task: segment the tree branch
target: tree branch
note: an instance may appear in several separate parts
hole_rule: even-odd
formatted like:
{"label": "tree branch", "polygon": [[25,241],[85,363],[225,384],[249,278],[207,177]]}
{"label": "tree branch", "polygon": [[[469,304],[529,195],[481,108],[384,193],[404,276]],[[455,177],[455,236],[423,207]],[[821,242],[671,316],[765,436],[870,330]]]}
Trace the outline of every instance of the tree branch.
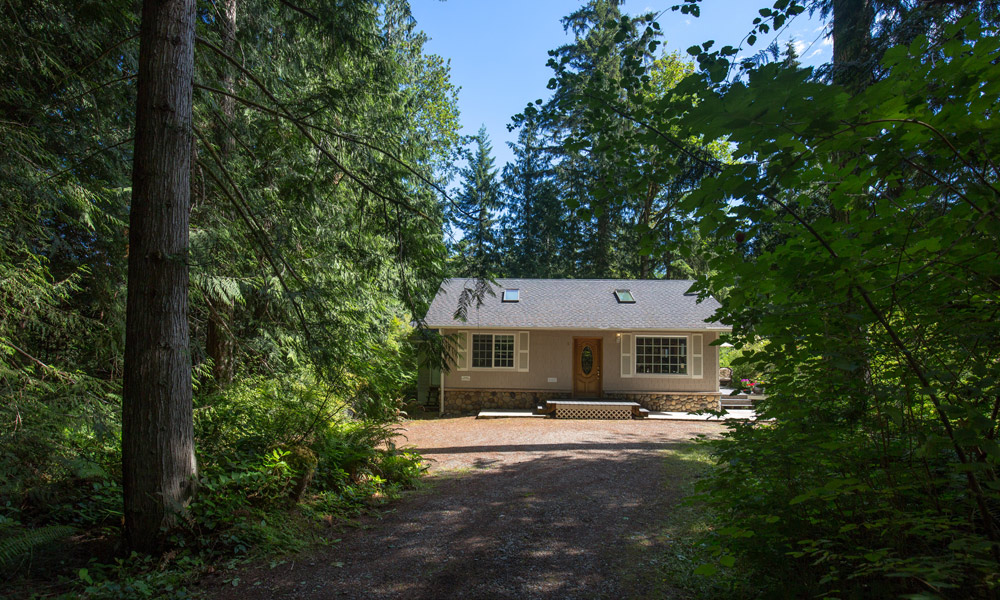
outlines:
{"label": "tree branch", "polygon": [[319,17],[315,14],[290,2],[289,0],[279,0],[280,4],[281,4],[311,19],[316,21],[320,21]]}
{"label": "tree branch", "polygon": [[67,373],[61,370],[51,366],[43,362],[12,343],[8,341],[5,344],[32,362],[41,367],[45,371],[50,372],[56,375],[60,378],[68,382],[73,384],[77,383],[77,380]]}
{"label": "tree branch", "polygon": [[[207,47],[217,53],[250,79],[274,104],[281,108],[275,114],[292,122],[300,132],[314,147],[352,180],[365,190],[373,195],[403,208],[429,221],[434,222],[432,218],[425,213],[399,200],[387,196],[381,193],[346,167],[322,145],[315,138],[303,124],[293,116],[256,76],[217,46],[200,37],[196,37],[196,42]],[[222,90],[212,90],[218,92]]]}
{"label": "tree branch", "polygon": [[454,208],[470,219],[478,222],[479,218],[464,211],[445,190],[393,153],[353,134],[340,132],[321,126],[317,125],[296,117],[287,112],[278,111],[248,99],[211,86],[195,83],[193,87],[217,94],[226,96],[257,110],[292,122],[297,125],[311,129],[369,148],[378,152],[389,158],[415,176],[421,181],[439,193]]}

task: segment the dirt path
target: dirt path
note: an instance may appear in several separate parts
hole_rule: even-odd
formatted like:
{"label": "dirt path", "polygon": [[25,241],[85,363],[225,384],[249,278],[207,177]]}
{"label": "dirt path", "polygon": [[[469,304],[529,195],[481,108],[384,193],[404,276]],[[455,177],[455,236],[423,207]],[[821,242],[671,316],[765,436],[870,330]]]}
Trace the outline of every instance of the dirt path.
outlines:
{"label": "dirt path", "polygon": [[630,536],[651,526],[676,500],[672,491],[663,487],[663,450],[679,446],[697,434],[716,434],[724,428],[718,423],[651,421],[560,421],[549,419],[513,419],[481,420],[461,418],[412,422],[407,428],[408,444],[418,447],[431,462],[431,486],[401,499],[382,519],[366,521],[366,527],[343,530],[339,544],[272,569],[262,567],[242,574],[238,588],[204,590],[214,597],[247,600],[254,598],[400,598],[413,599],[474,598],[622,598],[620,553]]}

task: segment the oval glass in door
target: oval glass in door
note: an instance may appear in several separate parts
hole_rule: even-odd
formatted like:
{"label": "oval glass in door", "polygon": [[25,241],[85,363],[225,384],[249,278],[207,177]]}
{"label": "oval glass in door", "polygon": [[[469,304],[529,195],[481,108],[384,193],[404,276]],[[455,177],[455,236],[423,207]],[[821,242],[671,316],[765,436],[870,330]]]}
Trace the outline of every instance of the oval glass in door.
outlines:
{"label": "oval glass in door", "polygon": [[588,375],[592,372],[594,361],[594,357],[593,352],[589,345],[586,345],[582,350],[580,359],[581,361],[581,369],[584,375]]}

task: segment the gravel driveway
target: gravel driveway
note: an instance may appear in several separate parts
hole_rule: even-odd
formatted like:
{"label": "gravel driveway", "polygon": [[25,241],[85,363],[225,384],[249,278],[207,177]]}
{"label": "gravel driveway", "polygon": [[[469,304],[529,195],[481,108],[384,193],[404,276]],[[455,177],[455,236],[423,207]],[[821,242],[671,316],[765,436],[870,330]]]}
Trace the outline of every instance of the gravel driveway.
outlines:
{"label": "gravel driveway", "polygon": [[544,419],[495,419],[458,418],[409,422],[402,445],[415,445],[431,463],[429,487],[403,497],[380,519],[369,519],[365,527],[344,529],[340,543],[272,569],[260,568],[244,573],[239,587],[204,591],[226,598],[395,598],[418,599],[469,598],[622,598],[628,595],[618,575],[622,572],[621,551],[629,537],[651,527],[676,502],[674,491],[663,485],[663,449],[676,448],[697,434],[715,435],[723,430],[722,424],[685,421],[583,421]]}

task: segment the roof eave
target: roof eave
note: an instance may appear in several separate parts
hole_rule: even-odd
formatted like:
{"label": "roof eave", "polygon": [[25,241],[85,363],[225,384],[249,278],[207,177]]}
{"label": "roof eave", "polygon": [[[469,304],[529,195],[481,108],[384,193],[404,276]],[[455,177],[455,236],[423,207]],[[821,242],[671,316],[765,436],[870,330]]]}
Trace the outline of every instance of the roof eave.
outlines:
{"label": "roof eave", "polygon": [[514,325],[479,325],[467,323],[429,323],[425,324],[429,328],[465,329],[486,329],[495,330],[499,329],[524,330],[545,330],[549,331],[572,330],[629,331],[673,331],[690,332],[713,331],[731,331],[732,327],[725,326],[681,327],[666,326],[658,327],[641,327],[631,326],[623,327],[615,326],[611,327],[591,326],[546,326]]}

